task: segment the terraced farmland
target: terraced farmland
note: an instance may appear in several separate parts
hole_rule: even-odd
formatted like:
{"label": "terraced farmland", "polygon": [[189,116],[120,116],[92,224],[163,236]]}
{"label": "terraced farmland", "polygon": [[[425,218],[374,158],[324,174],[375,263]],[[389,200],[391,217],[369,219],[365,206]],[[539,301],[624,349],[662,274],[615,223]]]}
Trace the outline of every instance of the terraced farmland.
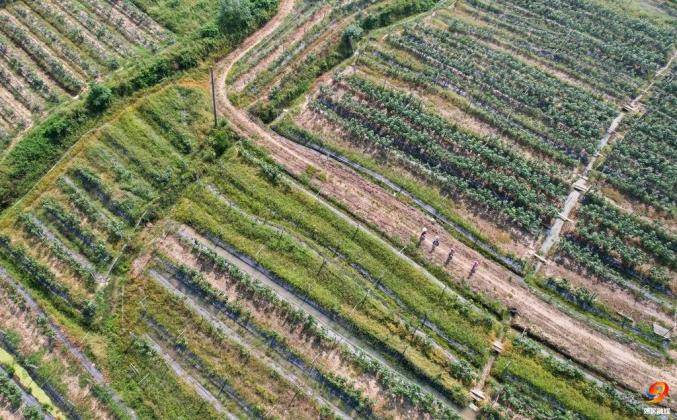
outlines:
{"label": "terraced farmland", "polygon": [[631,200],[638,201],[661,212],[673,213],[676,205],[675,188],[675,172],[677,168],[674,151],[675,145],[674,123],[676,104],[677,85],[675,81],[675,70],[673,66],[672,71],[654,85],[651,96],[645,105],[646,109],[643,114],[629,120],[624,128],[623,137],[617,141],[600,171],[604,174],[604,179],[612,186],[628,196]]}
{"label": "terraced farmland", "polygon": [[0,1],[0,128],[5,145],[0,154],[0,417],[14,419],[242,419],[503,419],[516,418],[621,419],[652,418],[651,410],[677,409],[669,394],[650,402],[646,390],[653,383],[677,384],[674,333],[676,277],[671,119],[674,115],[675,17],[668,3],[645,0],[612,3],[593,0],[522,1],[302,0],[109,0]]}
{"label": "terraced farmland", "polygon": [[5,148],[10,140],[26,128],[48,109],[67,98],[81,94],[89,81],[102,79],[109,73],[125,65],[138,56],[156,52],[174,42],[175,36],[131,3],[117,2],[56,0],[47,2],[29,0],[8,2],[0,11],[1,28],[0,33],[0,111],[0,143]]}
{"label": "terraced farmland", "polygon": [[619,100],[634,98],[639,93],[644,82],[652,76],[665,62],[671,54],[675,38],[674,28],[648,19],[639,19],[629,14],[625,14],[593,2],[547,1],[509,1],[502,3],[480,0],[470,0],[462,4],[452,19],[446,20],[455,30],[469,35],[478,40],[505,48],[527,58],[534,59],[595,91],[609,95]]}

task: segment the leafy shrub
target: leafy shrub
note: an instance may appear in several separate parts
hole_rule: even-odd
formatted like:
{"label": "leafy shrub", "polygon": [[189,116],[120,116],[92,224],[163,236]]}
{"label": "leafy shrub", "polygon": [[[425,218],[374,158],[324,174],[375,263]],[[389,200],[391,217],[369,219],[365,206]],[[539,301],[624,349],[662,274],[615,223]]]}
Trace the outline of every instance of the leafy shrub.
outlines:
{"label": "leafy shrub", "polygon": [[477,377],[477,376],[471,365],[463,359],[457,359],[451,366],[451,372],[454,377],[460,380],[467,385],[473,382]]}
{"label": "leafy shrub", "polygon": [[112,93],[111,89],[105,86],[95,82],[92,82],[89,87],[89,91],[88,95],[86,99],[86,106],[89,111],[93,113],[99,113],[103,111],[109,107],[112,101]]}
{"label": "leafy shrub", "polygon": [[344,31],[341,38],[342,46],[342,50],[347,57],[353,54],[357,41],[362,37],[363,33],[362,28],[356,25],[349,25]]}
{"label": "leafy shrub", "polygon": [[399,0],[394,2],[389,3],[374,14],[367,16],[361,23],[361,27],[367,30],[388,26],[401,19],[415,14],[423,12],[429,9],[435,4],[435,0],[425,0],[421,1],[409,0]]}
{"label": "leafy shrub", "polygon": [[24,408],[23,412],[23,416],[25,420],[43,420],[44,416],[40,410],[35,406],[28,406]]}
{"label": "leafy shrub", "polygon": [[4,371],[0,371],[0,396],[7,400],[11,409],[14,410],[18,409],[21,404],[21,394],[19,389],[16,384],[13,383],[8,375]]}

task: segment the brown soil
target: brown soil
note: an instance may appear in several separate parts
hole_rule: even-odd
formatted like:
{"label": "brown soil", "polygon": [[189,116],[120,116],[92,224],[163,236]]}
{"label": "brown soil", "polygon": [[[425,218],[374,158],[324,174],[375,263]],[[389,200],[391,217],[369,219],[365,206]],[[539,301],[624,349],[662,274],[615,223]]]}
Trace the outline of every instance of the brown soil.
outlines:
{"label": "brown soil", "polygon": [[32,33],[29,28],[17,19],[6,10],[0,10],[0,13],[9,18],[13,25],[23,30],[28,39],[32,40],[33,44],[37,45],[42,51],[53,59],[59,62],[68,73],[81,80],[85,76],[82,70],[74,63],[69,62],[65,60],[59,55],[58,51],[54,51],[51,46],[46,44]]}
{"label": "brown soil", "polygon": [[[87,24],[86,16],[90,16],[84,10],[80,10],[71,0],[51,0],[51,3],[67,15],[71,17],[83,31],[87,33],[94,38],[99,39],[97,35],[98,26],[91,26]],[[118,30],[110,29],[111,32],[106,36],[114,39],[120,43],[119,47],[110,46],[106,43],[106,47],[114,51],[119,55],[123,57],[127,56],[130,54],[134,44],[118,33]],[[101,28],[106,28],[105,23],[100,22]],[[92,20],[96,20],[93,16]]]}
{"label": "brown soil", "polygon": [[[0,329],[14,331],[22,338],[18,350],[23,354],[32,354],[41,352],[48,348],[49,344],[47,339],[37,325],[37,316],[29,310],[23,310],[9,298],[4,289],[0,289]],[[81,387],[79,375],[70,373],[72,364],[58,344],[54,344],[54,349],[43,354],[40,364],[53,364],[63,366],[63,373],[63,379],[69,394],[64,397],[77,405],[87,406],[100,419],[112,418],[102,404],[90,395],[88,386]]]}
{"label": "brown soil", "polygon": [[661,226],[670,230],[673,234],[677,234],[677,219],[664,214],[657,211],[652,207],[636,201],[625,195],[614,187],[600,180],[599,182],[602,186],[601,191],[610,201],[614,205],[624,210],[637,216],[650,223],[654,221],[659,221]]}
{"label": "brown soil", "polygon": [[7,75],[9,79],[9,85],[15,90],[24,98],[26,98],[27,102],[34,107],[37,107],[39,112],[43,110],[45,100],[37,94],[33,92],[29,86],[21,76],[15,74],[13,70],[0,59],[0,67]]}
{"label": "brown soil", "polygon": [[[38,66],[33,61],[28,54],[19,47],[14,45],[12,42],[8,47],[11,55],[15,56],[21,63],[25,67],[30,69],[49,87],[51,91],[58,94],[61,93],[65,93],[51,77]],[[7,63],[7,58],[0,55],[0,61]]]}
{"label": "brown soil", "polygon": [[661,320],[669,319],[671,315],[663,312],[659,306],[652,302],[644,300],[640,301],[635,298],[628,290],[620,287],[609,282],[598,280],[591,276],[585,276],[568,269],[557,263],[551,262],[542,268],[543,276],[553,276],[567,279],[570,283],[576,287],[584,287],[590,290],[596,294],[600,300],[612,310],[619,311],[631,317],[636,321],[642,320],[646,321]]}
{"label": "brown soil", "polygon": [[217,96],[219,112],[228,119],[239,133],[254,140],[268,151],[272,157],[294,175],[301,175],[309,165],[322,169],[327,175],[326,182],[318,185],[323,194],[338,201],[356,216],[372,224],[389,237],[406,241],[418,235],[424,226],[428,228],[429,234],[422,245],[423,249],[430,249],[432,238],[438,234],[442,245],[433,253],[424,252],[424,256],[436,264],[443,264],[450,245],[457,249],[453,264],[446,270],[460,278],[465,278],[474,259],[481,262],[480,269],[470,282],[471,287],[517,309],[519,313],[514,322],[517,326],[527,328],[534,334],[582,363],[593,367],[607,374],[631,389],[640,390],[658,378],[671,382],[677,382],[677,369],[673,366],[660,368],[651,364],[635,351],[596,332],[534,296],[505,269],[483,258],[476,252],[459,243],[435,222],[431,221],[421,212],[404,203],[373,183],[367,181],[351,170],[274,133],[250,120],[246,112],[235,108],[228,100],[225,79],[230,67],[249,49],[270,33],[291,10],[293,4],[291,0],[281,2],[280,13],[265,26],[247,39],[241,46],[219,62],[217,66],[218,83]]}
{"label": "brown soil", "polygon": [[[561,81],[575,86],[592,93],[603,97],[608,102],[615,104],[619,104],[619,99],[613,97],[607,94],[601,92],[593,86],[573,76],[566,72],[556,68],[546,61],[526,56],[519,51],[507,46],[481,40],[477,41],[496,50],[516,56],[522,61],[540,70],[553,76]],[[496,29],[495,27],[465,12],[465,8],[462,4],[460,7],[455,8],[455,17],[467,22],[473,25],[486,28]]]}
{"label": "brown soil", "polygon": [[[23,415],[21,414],[23,409],[23,404],[17,411],[13,412],[9,411],[9,408],[1,407],[0,408],[0,419],[7,420],[19,420],[24,419]],[[0,405],[4,407],[5,403],[4,400],[0,400]]]}
{"label": "brown soil", "polygon": [[21,120],[28,124],[31,120],[31,111],[29,110],[20,102],[7,90],[0,85],[0,103],[6,104],[7,108],[14,112],[15,115]]}
{"label": "brown soil", "polygon": [[[468,221],[490,241],[504,251],[517,256],[527,256],[533,253],[532,241],[513,232],[509,228],[503,229],[462,201],[448,198],[445,203],[452,210]],[[318,133],[326,140],[345,150],[360,154],[370,154],[369,152],[353,144],[346,133],[326,120],[323,116],[307,109],[295,120],[299,125],[313,132]],[[381,164],[402,177],[418,183],[422,183],[437,190],[436,186],[425,183],[422,179],[393,161],[383,161],[379,159]]]}
{"label": "brown soil", "polygon": [[128,40],[136,45],[151,46],[157,39],[154,35],[150,35],[150,31],[144,31],[144,28],[139,27],[126,16],[114,7],[109,5],[103,6],[100,1],[85,0],[81,3],[87,4],[87,7],[91,8],[98,17],[100,21],[108,23]]}
{"label": "brown soil", "polygon": [[[80,34],[82,37],[87,39],[89,44],[94,46],[97,51],[104,51],[114,56],[116,55],[121,56],[116,50],[109,47],[100,41],[97,37],[90,33],[87,29],[82,27],[73,17],[66,13],[63,13],[57,5],[51,3],[51,0],[43,3],[42,7],[50,11],[53,16],[57,19],[63,20],[67,28],[80,29]],[[31,7],[31,3],[35,0],[25,2],[27,6]]]}

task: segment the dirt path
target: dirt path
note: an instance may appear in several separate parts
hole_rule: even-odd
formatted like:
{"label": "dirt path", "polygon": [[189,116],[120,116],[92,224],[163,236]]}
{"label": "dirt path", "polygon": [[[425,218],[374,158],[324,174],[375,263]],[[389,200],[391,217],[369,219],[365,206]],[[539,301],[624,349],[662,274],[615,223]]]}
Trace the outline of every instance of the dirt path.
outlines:
{"label": "dirt path", "polygon": [[281,44],[250,69],[241,75],[234,81],[233,86],[235,91],[242,91],[251,81],[255,79],[259,72],[263,71],[287,49],[303,38],[306,34],[307,30],[311,28],[321,21],[326,15],[330,9],[330,5],[319,8],[300,26],[292,31]]}
{"label": "dirt path", "polygon": [[[671,367],[662,369],[651,364],[633,350],[593,330],[583,323],[572,318],[532,294],[519,278],[503,267],[486,259],[451,236],[440,224],[419,210],[402,201],[379,186],[367,180],[343,164],[332,160],[276,134],[252,120],[244,110],[239,110],[228,100],[225,79],[232,64],[264,37],[271,33],[292,8],[292,0],[285,0],[281,5],[279,14],[263,28],[247,39],[243,45],[218,63],[216,98],[220,115],[227,118],[238,133],[253,140],[263,147],[291,174],[299,176],[309,167],[320,169],[326,179],[316,184],[322,194],[339,202],[357,218],[377,228],[392,240],[407,244],[426,227],[429,233],[421,246],[427,250],[421,254],[434,264],[443,265],[451,246],[456,250],[452,263],[445,268],[457,278],[465,279],[474,261],[480,261],[480,269],[470,280],[470,285],[475,291],[483,293],[517,309],[519,314],[514,321],[517,326],[524,327],[547,343],[580,362],[606,374],[630,389],[641,390],[648,384],[660,379],[677,384],[677,369]],[[438,234],[441,244],[433,253],[429,252],[432,240]]]}
{"label": "dirt path", "polygon": [[[552,248],[559,240],[561,232],[565,222],[574,222],[568,217],[575,208],[581,196],[592,187],[588,183],[588,177],[601,155],[601,151],[608,143],[610,139],[616,132],[622,121],[651,90],[656,81],[669,69],[673,61],[677,56],[677,52],[675,52],[668,61],[666,65],[657,71],[652,79],[636,98],[629,103],[630,111],[622,109],[614,119],[596,146],[595,153],[586,166],[579,178],[574,182],[561,212],[558,217],[554,219],[550,228],[539,250],[539,255],[536,256],[539,260],[536,266],[536,272],[540,270],[543,265],[547,263],[545,260]],[[635,292],[641,294],[644,298],[660,304],[660,300],[645,290],[627,281],[625,286],[630,288]]]}
{"label": "dirt path", "polygon": [[354,354],[362,353],[384,365],[421,387],[426,392],[430,393],[450,407],[459,408],[442,394],[425,382],[413,377],[398,365],[390,361],[368,343],[352,333],[340,323],[313,302],[299,296],[273,274],[245,255],[239,253],[225,244],[212,242],[210,238],[205,238],[184,224],[177,233],[177,236],[190,241],[196,241],[206,248],[213,251],[247,274],[275,292],[280,298],[313,317],[321,325],[325,328],[329,337],[347,346]]}

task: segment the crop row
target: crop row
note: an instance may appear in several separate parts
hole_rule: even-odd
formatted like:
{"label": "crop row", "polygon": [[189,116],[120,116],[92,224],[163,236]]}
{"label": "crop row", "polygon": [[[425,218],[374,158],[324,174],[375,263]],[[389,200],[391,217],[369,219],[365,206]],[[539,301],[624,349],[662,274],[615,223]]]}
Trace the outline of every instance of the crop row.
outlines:
{"label": "crop row", "polygon": [[57,93],[52,90],[47,82],[39,75],[17,54],[9,47],[9,42],[0,34],[0,62],[4,61],[12,72],[23,79],[33,91],[49,102],[54,103],[58,102],[58,98]]}
{"label": "crop row", "polygon": [[559,246],[558,253],[573,261],[569,262],[582,268],[603,279],[623,284],[623,278],[642,285],[647,285],[655,290],[669,294],[675,293],[671,290],[672,274],[677,266],[677,238],[659,226],[647,223],[614,207],[603,198],[595,195],[588,195],[585,199],[578,214],[578,220],[575,230],[565,235]]}
{"label": "crop row", "polygon": [[34,217],[28,213],[24,213],[19,217],[19,221],[22,225],[27,234],[33,237],[46,246],[55,257],[67,266],[78,276],[85,282],[87,288],[92,292],[96,283],[95,272],[90,268],[86,267],[72,255],[72,252],[65,247],[62,242],[55,238],[51,238],[46,234],[44,229]]}
{"label": "crop row", "polygon": [[[404,316],[392,304],[385,306],[382,295],[371,287],[365,287],[365,281],[347,271],[341,264],[328,261],[305,245],[299,244],[294,236],[249,220],[243,220],[241,213],[233,211],[228,212],[227,207],[210,193],[195,191],[190,193],[194,201],[182,203],[177,212],[178,220],[188,224],[205,236],[218,242],[236,245],[239,252],[257,256],[256,261],[268,270],[272,271],[279,281],[310,302],[329,317],[338,321],[347,328],[373,342],[383,351],[395,357],[399,355],[403,364],[424,377],[450,397],[462,404],[467,394],[450,374],[451,361],[439,346],[433,346],[429,338],[418,333],[423,328],[418,322],[409,324]],[[458,328],[454,333],[468,335],[476,332]],[[316,280],[311,283],[306,282],[309,275]]]}
{"label": "crop row", "polygon": [[[421,272],[403,263],[389,263],[387,270],[382,259],[394,260],[392,252],[368,235],[354,230],[351,225],[340,218],[324,205],[314,201],[300,190],[282,193],[275,190],[266,192],[266,180],[245,175],[248,171],[242,171],[240,175],[230,170],[223,170],[219,176],[223,178],[216,184],[235,202],[230,205],[244,206],[245,211],[253,212],[259,220],[266,220],[279,229],[304,235],[307,240],[299,238],[300,242],[316,243],[336,254],[335,259],[355,269],[361,277],[373,283],[386,295],[397,302],[402,309],[421,318],[428,312],[428,321],[437,325],[444,334],[469,347],[463,351],[464,356],[473,359],[485,352],[486,344],[483,335],[496,326],[487,314],[471,307],[457,296],[451,295],[443,302],[432,302],[429,296],[434,296],[437,288],[429,282]],[[252,198],[278,211],[267,211],[252,202]],[[465,335],[447,325],[464,326],[469,330]],[[351,234],[352,239],[348,241],[340,239]],[[259,166],[262,162],[254,160],[253,165]],[[417,283],[417,288],[411,288],[410,283]],[[470,325],[481,327],[470,333],[473,329]],[[418,294],[430,294],[427,299]],[[308,217],[309,212],[316,216]]]}
{"label": "crop row", "polygon": [[654,93],[646,105],[647,109],[644,114],[630,118],[624,127],[626,131],[623,137],[617,141],[601,169],[605,180],[622,192],[633,198],[664,212],[672,212],[677,204],[677,130],[674,123],[677,116],[677,70],[673,68],[672,72],[653,86]]}
{"label": "crop row", "polygon": [[544,352],[540,346],[528,339],[517,336],[511,340],[512,347],[507,353],[500,356],[492,371],[492,375],[499,381],[499,402],[514,413],[536,418],[553,417],[592,418],[604,419],[633,418],[641,417],[643,413],[643,405],[637,398],[615,388],[607,383],[598,382],[588,377],[576,367]]}
{"label": "crop row", "polygon": [[20,80],[12,73],[0,67],[0,85],[9,91],[14,98],[15,99],[28,110],[35,113],[40,112],[42,108],[42,101],[26,88]]}
{"label": "crop row", "polygon": [[[210,267],[215,268],[221,275],[225,275],[228,280],[234,283],[238,294],[254,301],[256,307],[264,306],[265,310],[275,309],[276,315],[282,317],[290,330],[301,328],[303,333],[313,337],[325,346],[332,346],[336,344],[328,338],[324,328],[318,325],[316,319],[282,299],[273,291],[234,266],[210,248],[196,240],[191,240],[185,237],[181,237],[181,242],[192,250],[193,254]],[[347,357],[355,367],[377,377],[382,386],[399,398],[405,398],[409,401],[434,417],[453,417],[452,412],[428,393],[421,390],[406,379],[370,357],[361,352],[353,352],[346,349],[340,349],[341,357]],[[199,290],[214,299],[219,299],[220,292],[209,283],[203,280],[195,283]],[[246,313],[239,316],[247,318]]]}
{"label": "crop row", "polygon": [[107,5],[100,0],[81,0],[81,4],[86,5],[89,11],[98,17],[98,21],[109,22],[109,25],[114,28],[132,44],[143,47],[155,53],[160,48],[159,39],[152,34],[145,32],[150,29],[143,26],[138,26],[122,13],[114,7]]}
{"label": "crop row", "polygon": [[122,0],[106,0],[112,7],[131,21],[139,28],[144,30],[161,42],[173,40],[170,32],[162,27],[147,14],[136,6],[134,3]]}
{"label": "crop row", "polygon": [[526,230],[535,231],[546,224],[549,219],[557,213],[557,204],[566,191],[564,183],[552,174],[554,169],[524,159],[492,139],[482,139],[462,131],[448,123],[438,116],[417,106],[410,96],[377,86],[364,80],[352,82],[362,95],[367,95],[367,101],[354,100],[347,94],[336,101],[325,88],[313,106],[331,120],[347,129],[368,147],[378,147],[398,154],[438,182],[445,188],[484,207]]}
{"label": "crop row", "polygon": [[[65,92],[74,96],[82,91],[87,81],[100,78],[108,71],[116,69],[130,58],[139,54],[142,48],[157,51],[173,41],[173,36],[130,2],[113,2],[112,6],[100,0],[53,0],[49,1],[25,0],[13,2],[0,10],[0,60],[5,61],[0,68],[0,89],[7,91],[32,114],[39,114],[50,104],[58,102],[60,94]],[[17,119],[2,108],[0,112],[0,118],[12,125],[24,127],[30,118]],[[13,138],[18,130],[9,129],[3,124],[3,140]]]}
{"label": "crop row", "polygon": [[[277,330],[264,326],[253,317],[251,312],[244,311],[240,304],[229,303],[227,299],[216,295],[218,291],[206,281],[202,273],[182,265],[178,267],[170,267],[176,271],[175,276],[189,288],[211,303],[217,310],[224,313],[247,332],[261,340],[265,341],[270,348],[292,365],[300,369],[308,379],[316,381],[327,389],[329,393],[341,399],[349,408],[366,417],[374,417],[374,402],[363,395],[362,390],[356,388],[348,378],[335,374],[321,367],[318,363],[312,364],[308,356],[297,350],[284,339],[282,334]],[[302,315],[302,319],[311,327],[315,324],[309,319]],[[170,261],[169,265],[174,266]],[[266,289],[271,293],[270,289]]]}
{"label": "crop row", "polygon": [[306,24],[316,11],[321,7],[321,3],[317,3],[308,1],[304,1],[298,8],[295,14],[286,19],[270,36],[263,40],[254,48],[250,50],[234,65],[233,69],[228,75],[227,83],[232,83],[242,76],[258,63],[273,54],[278,50],[282,43],[289,39],[295,30],[302,25]]}
{"label": "crop row", "polygon": [[78,46],[98,63],[110,69],[115,69],[119,65],[115,50],[108,47],[100,40],[84,28],[78,25],[76,21],[71,17],[63,12],[56,6],[49,2],[44,2],[36,0],[27,0],[26,3],[32,10],[53,27],[63,36],[70,40],[73,44]]}
{"label": "crop row", "polygon": [[78,26],[86,30],[99,41],[106,44],[107,47],[121,56],[128,56],[133,54],[133,45],[130,43],[116,31],[112,29],[103,22],[98,19],[73,0],[52,0],[59,8],[61,12],[68,14],[73,21],[77,22]]}
{"label": "crop row", "polygon": [[83,81],[74,74],[55,58],[38,43],[22,28],[16,25],[9,16],[4,14],[0,16],[0,30],[16,45],[21,48],[48,74],[65,90],[74,95],[78,93],[83,87]]}
{"label": "crop row", "polygon": [[29,29],[37,41],[41,42],[45,45],[59,58],[70,65],[74,70],[90,79],[97,78],[100,74],[100,69],[97,63],[85,54],[82,54],[77,45],[70,42],[59,33],[51,29],[41,18],[26,7],[18,5],[8,10],[13,13],[14,18],[25,27]]}
{"label": "crop row", "polygon": [[104,265],[111,261],[112,257],[104,241],[98,239],[92,231],[81,225],[80,219],[64,208],[60,203],[51,198],[47,198],[42,201],[42,208],[46,213],[50,219],[54,221],[58,229],[62,235],[78,246],[81,252],[88,258],[99,265]]}
{"label": "crop row", "polygon": [[9,127],[20,126],[23,128],[28,122],[14,110],[11,105],[0,98],[0,121],[5,121]]}
{"label": "crop row", "polygon": [[505,113],[509,110],[525,117],[531,129],[545,138],[547,149],[558,151],[585,162],[593,152],[597,141],[615,113],[614,109],[579,88],[566,84],[543,72],[519,61],[510,55],[485,46],[468,36],[424,28],[406,29],[401,36],[389,37],[388,42],[398,48],[403,49],[438,71],[459,94],[471,96],[471,100]]}
{"label": "crop row", "polygon": [[[268,344],[274,352],[278,336],[274,333],[266,334],[262,343],[246,333],[255,331],[255,323],[246,319],[240,324],[229,319],[228,309],[234,304],[220,305],[218,301],[205,306],[199,301],[174,288],[172,281],[151,268],[148,275],[166,284],[167,296],[184,296],[187,305],[174,305],[166,310],[161,309],[162,305],[157,303],[142,314],[155,336],[160,336],[163,341],[174,344],[166,354],[179,363],[185,364],[191,374],[205,378],[213,389],[219,389],[215,384],[226,385],[232,391],[228,397],[237,399],[239,411],[254,411],[253,417],[264,417],[265,413],[281,410],[298,411],[317,414],[324,411],[333,412],[332,408],[326,406],[313,394],[307,392],[306,382],[284,358],[273,355],[271,351],[265,352],[259,348]],[[174,332],[180,329],[176,319],[183,321],[191,318],[204,327],[183,329],[181,336]],[[179,268],[178,275],[187,277],[200,276],[198,272]],[[212,307],[226,312],[224,317],[215,317]],[[259,384],[268,392],[264,395],[257,388],[248,384]],[[276,397],[266,399],[267,393]],[[287,347],[281,343],[279,351]],[[294,359],[300,356],[287,354]],[[292,393],[297,395],[292,401]]]}
{"label": "crop row", "polygon": [[[245,88],[245,92],[251,97],[260,92],[282,74],[289,74],[291,69],[299,67],[296,62],[302,59],[306,54],[309,48],[320,41],[317,41],[324,38],[333,27],[330,23],[337,24],[337,20],[341,19],[350,14],[379,2],[379,0],[354,0],[332,8],[330,13],[321,21],[305,32],[303,37],[293,44],[288,46],[280,55],[251,81]],[[283,38],[271,38],[278,40],[272,45],[261,43],[262,51],[271,50],[275,45],[279,45]],[[292,20],[295,25],[302,23],[299,19]],[[291,32],[286,27],[288,36]],[[294,66],[290,65],[294,61]],[[310,15],[305,16],[309,19]]]}
{"label": "crop row", "polygon": [[108,240],[114,243],[118,242],[126,237],[125,228],[125,224],[118,220],[110,217],[103,213],[92,200],[92,199],[85,194],[69,179],[62,178],[57,181],[57,185],[62,192],[68,197],[73,206],[79,210],[88,220],[91,223],[100,226],[108,235]]}
{"label": "crop row", "polygon": [[601,5],[569,0],[558,1],[556,6],[546,1],[511,1],[500,4],[483,0],[470,0],[470,14],[490,25],[488,30],[477,27],[465,27],[483,39],[508,45],[522,54],[539,58],[600,90],[619,98],[630,97],[637,93],[643,81],[665,63],[675,36],[665,28],[654,24],[649,21],[613,11]]}
{"label": "crop row", "polygon": [[426,66],[410,57],[403,57],[401,51],[387,51],[382,47],[378,49],[370,46],[365,49],[365,53],[360,55],[357,61],[370,70],[407,83],[413,86],[429,90],[434,86],[443,92],[446,100],[450,101],[452,105],[458,107],[468,114],[492,126],[500,134],[543,155],[570,166],[574,166],[577,161],[573,158],[551,148],[548,144],[548,140],[537,131],[532,129],[524,118],[516,114],[503,113],[482,102],[472,102],[462,95],[453,93],[448,88],[450,83],[443,74],[430,66]]}
{"label": "crop row", "polygon": [[84,302],[80,299],[75,297],[66,287],[57,280],[52,272],[35,258],[29,254],[26,248],[19,244],[12,243],[11,239],[3,234],[0,238],[0,257],[3,257],[6,262],[10,262],[22,276],[34,287],[49,296],[54,304],[66,313],[74,315],[75,320],[79,318],[86,324],[92,322],[96,314],[96,306],[91,302]]}
{"label": "crop row", "polygon": [[661,337],[653,333],[652,322],[644,320],[632,323],[610,307],[593,292],[583,286],[577,287],[564,278],[550,277],[537,281],[538,286],[542,288],[545,292],[559,300],[569,307],[574,307],[575,311],[583,313],[586,317],[610,326],[616,331],[600,328],[601,332],[605,333],[622,342],[640,344],[640,348],[648,354],[657,358],[663,357],[660,351],[664,350],[664,343]]}

